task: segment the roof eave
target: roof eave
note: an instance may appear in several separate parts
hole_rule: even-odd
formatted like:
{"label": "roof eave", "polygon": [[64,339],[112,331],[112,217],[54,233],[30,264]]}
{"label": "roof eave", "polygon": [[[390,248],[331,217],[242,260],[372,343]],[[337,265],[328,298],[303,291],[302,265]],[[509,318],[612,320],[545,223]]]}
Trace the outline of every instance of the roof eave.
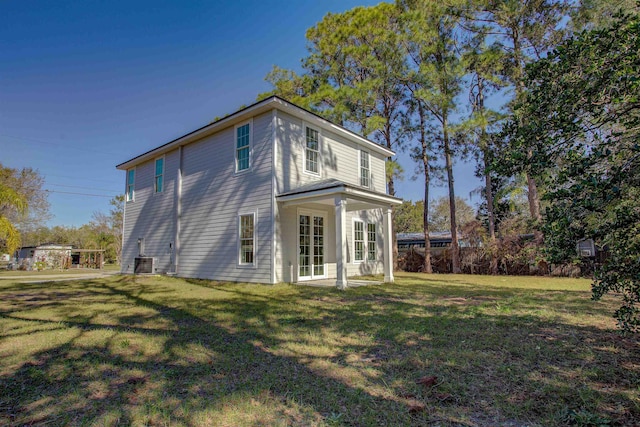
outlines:
{"label": "roof eave", "polygon": [[385,205],[401,205],[403,200],[386,194],[369,191],[365,191],[352,187],[347,184],[340,185],[334,185],[324,188],[313,190],[276,196],[277,200],[281,202],[287,202],[317,199],[322,197],[326,198],[342,194],[346,196],[369,202],[374,202]]}
{"label": "roof eave", "polygon": [[165,153],[210,135],[222,129],[256,115],[274,108],[278,109],[313,123],[319,126],[356,141],[361,145],[386,157],[391,157],[395,155],[394,151],[373,142],[343,127],[335,124],[315,114],[277,96],[272,96],[209,124],[135,157],[116,166],[120,170],[126,170],[139,164],[157,157]]}
{"label": "roof eave", "polygon": [[323,118],[316,114],[278,97],[274,97],[279,102],[279,106],[281,110],[296,116],[302,116],[303,120],[309,121],[319,126],[345,136],[350,139],[354,139],[362,145],[387,157],[391,157],[396,154],[394,151],[367,139],[341,126],[335,124]]}
{"label": "roof eave", "polygon": [[267,111],[273,107],[269,106],[276,101],[276,97],[271,97],[254,104],[193,131],[169,142],[146,152],[116,166],[116,169],[125,170],[143,162],[149,160],[174,149],[210,135],[230,125],[243,120],[247,117],[250,117],[263,111]]}

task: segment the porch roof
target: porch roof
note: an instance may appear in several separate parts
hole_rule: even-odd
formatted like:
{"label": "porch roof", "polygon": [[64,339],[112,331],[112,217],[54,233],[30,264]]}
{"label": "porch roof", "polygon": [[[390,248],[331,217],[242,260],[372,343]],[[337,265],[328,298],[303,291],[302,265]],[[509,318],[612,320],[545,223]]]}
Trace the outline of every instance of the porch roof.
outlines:
{"label": "porch roof", "polygon": [[342,196],[347,201],[346,205],[348,210],[360,210],[399,205],[402,203],[402,199],[382,193],[372,191],[357,187],[336,179],[329,179],[311,182],[275,196],[277,200],[285,205],[297,205],[307,203],[317,203],[334,205],[336,196]]}

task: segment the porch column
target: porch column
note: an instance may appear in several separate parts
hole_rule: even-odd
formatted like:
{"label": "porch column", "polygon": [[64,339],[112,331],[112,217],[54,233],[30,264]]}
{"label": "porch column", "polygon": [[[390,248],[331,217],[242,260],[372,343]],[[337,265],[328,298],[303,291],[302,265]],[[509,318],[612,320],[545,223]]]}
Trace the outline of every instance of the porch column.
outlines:
{"label": "porch column", "polygon": [[392,211],[391,207],[387,207],[384,211],[384,228],[383,235],[384,239],[383,244],[384,266],[384,281],[390,283],[394,282],[393,269],[393,261],[392,257],[393,252],[392,247],[393,243],[392,228]]}
{"label": "porch column", "polygon": [[335,196],[335,219],[336,241],[336,263],[337,275],[336,286],[343,291],[347,286],[347,271],[346,267],[347,261],[346,223],[346,200],[341,196]]}

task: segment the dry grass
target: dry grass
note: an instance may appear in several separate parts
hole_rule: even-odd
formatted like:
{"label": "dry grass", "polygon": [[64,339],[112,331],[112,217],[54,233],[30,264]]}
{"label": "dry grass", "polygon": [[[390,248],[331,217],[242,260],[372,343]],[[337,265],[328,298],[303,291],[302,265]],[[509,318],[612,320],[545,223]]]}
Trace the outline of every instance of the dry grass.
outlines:
{"label": "dry grass", "polygon": [[640,357],[638,337],[621,337],[610,317],[616,301],[591,302],[588,281],[571,279],[401,274],[396,284],[350,289],[343,293],[334,289],[220,283],[159,277],[114,277],[106,279],[42,284],[17,284],[0,279],[0,425],[249,425],[402,425],[467,426],[634,425],[640,417]]}

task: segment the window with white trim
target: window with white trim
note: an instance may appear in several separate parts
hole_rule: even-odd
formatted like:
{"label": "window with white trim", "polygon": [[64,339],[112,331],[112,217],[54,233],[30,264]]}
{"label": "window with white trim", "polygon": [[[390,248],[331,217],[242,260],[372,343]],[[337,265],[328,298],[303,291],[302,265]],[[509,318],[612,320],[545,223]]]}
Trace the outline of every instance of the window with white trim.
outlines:
{"label": "window with white trim", "polygon": [[354,249],[353,258],[354,263],[377,261],[377,223],[370,223],[357,219],[353,219],[353,245]]}
{"label": "window with white trim", "polygon": [[236,166],[234,171],[239,172],[250,169],[250,161],[251,135],[250,122],[236,127],[235,128],[235,137],[236,141],[235,160]]}
{"label": "window with white trim", "polygon": [[315,173],[315,174],[319,173],[319,132],[316,130],[309,127],[305,127],[305,151],[304,162],[305,160],[304,169],[306,172]]}
{"label": "window with white trim", "polygon": [[369,153],[360,149],[360,185],[369,188],[370,186],[370,170]]}
{"label": "window with white trim", "polygon": [[163,190],[163,185],[164,163],[164,157],[155,160],[155,179],[154,183],[155,193],[161,193]]}
{"label": "window with white trim", "polygon": [[134,199],[134,193],[135,173],[135,169],[131,169],[127,171],[127,181],[126,200],[129,201],[133,201]]}
{"label": "window with white trim", "polygon": [[367,261],[376,261],[376,224],[372,223],[367,223]]}
{"label": "window with white trim", "polygon": [[356,262],[360,262],[364,260],[365,235],[364,234],[364,222],[356,220],[354,223],[354,259]]}
{"label": "window with white trim", "polygon": [[239,236],[239,244],[238,246],[239,250],[238,261],[240,266],[255,266],[255,213],[251,213],[249,214],[241,214],[238,216]]}

